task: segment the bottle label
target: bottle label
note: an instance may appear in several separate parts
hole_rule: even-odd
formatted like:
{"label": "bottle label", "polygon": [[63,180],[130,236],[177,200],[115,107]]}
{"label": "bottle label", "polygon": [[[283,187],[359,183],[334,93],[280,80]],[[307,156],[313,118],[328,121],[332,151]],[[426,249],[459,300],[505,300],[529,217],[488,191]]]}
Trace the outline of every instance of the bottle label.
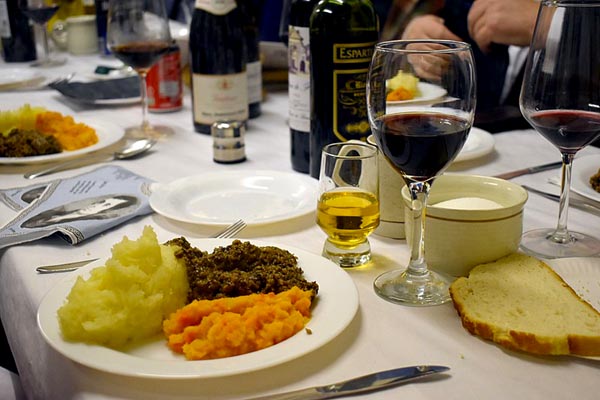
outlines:
{"label": "bottle label", "polygon": [[[366,86],[368,70],[373,53],[375,43],[334,44],[333,49],[334,66],[333,75],[333,126],[334,134],[342,141],[353,139],[363,139],[370,134],[370,126],[368,120],[366,98]],[[350,63],[353,68],[348,68]]]}
{"label": "bottle label", "polygon": [[254,62],[248,62],[246,65],[246,69],[248,84],[248,103],[251,104],[260,102],[262,99],[262,65],[260,61],[256,61]]}
{"label": "bottle label", "polygon": [[288,69],[289,121],[290,128],[299,131],[306,132],[310,132],[310,54],[309,50],[310,44],[310,39],[309,28],[289,25],[288,52]]}
{"label": "bottle label", "polygon": [[209,125],[217,121],[244,121],[248,119],[248,85],[246,72],[227,75],[215,75],[193,74],[192,79],[193,101],[193,109],[194,119],[196,123]]}
{"label": "bottle label", "polygon": [[224,15],[235,9],[237,5],[235,0],[195,0],[195,8],[203,10],[208,12],[214,15]]}
{"label": "bottle label", "polygon": [[7,6],[7,2],[4,0],[0,1],[0,38],[4,38],[6,39],[11,37],[11,31],[8,11]]}

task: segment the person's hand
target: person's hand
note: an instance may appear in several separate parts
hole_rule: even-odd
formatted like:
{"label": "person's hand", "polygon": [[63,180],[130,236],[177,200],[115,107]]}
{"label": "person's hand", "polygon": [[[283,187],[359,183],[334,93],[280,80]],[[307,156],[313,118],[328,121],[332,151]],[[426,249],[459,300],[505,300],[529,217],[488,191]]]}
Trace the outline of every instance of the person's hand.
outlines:
{"label": "person's hand", "polygon": [[402,39],[409,40],[417,39],[450,40],[461,41],[462,39],[449,30],[444,24],[444,20],[438,16],[427,14],[428,15],[417,16],[410,21],[406,27],[402,35]]}
{"label": "person's hand", "polygon": [[525,46],[529,45],[532,37],[539,5],[539,3],[529,0],[475,0],[468,14],[468,24],[469,34],[483,52],[489,51],[491,44],[495,43],[508,45]]}
{"label": "person's hand", "polygon": [[[432,40],[448,40],[461,41],[462,39],[450,31],[444,24],[444,20],[437,16],[430,14],[416,17],[411,20],[402,35],[402,39],[407,40],[429,39]],[[413,67],[415,73],[420,79],[424,79],[430,81],[438,81],[442,71],[447,67],[448,63],[447,57],[430,55],[412,55],[409,60]],[[433,49],[437,47],[432,44],[421,44],[417,45],[413,45],[409,48]]]}

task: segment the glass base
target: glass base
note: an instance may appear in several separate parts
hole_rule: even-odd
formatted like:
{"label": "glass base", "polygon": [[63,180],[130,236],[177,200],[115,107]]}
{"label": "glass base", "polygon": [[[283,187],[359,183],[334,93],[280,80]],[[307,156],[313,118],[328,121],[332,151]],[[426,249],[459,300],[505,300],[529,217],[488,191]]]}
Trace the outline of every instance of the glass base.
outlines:
{"label": "glass base", "polygon": [[29,65],[32,67],[43,68],[47,68],[56,67],[64,65],[67,61],[68,60],[64,57],[59,57],[53,56],[55,57],[51,57],[34,61]]}
{"label": "glass base", "polygon": [[431,306],[443,304],[451,300],[449,290],[450,280],[439,274],[428,270],[424,276],[413,276],[408,274],[406,270],[392,270],[380,275],[375,279],[374,284],[375,291],[379,296],[388,301],[399,304],[413,306]]}
{"label": "glass base", "polygon": [[367,240],[355,247],[346,249],[338,247],[333,243],[326,239],[323,249],[322,255],[344,268],[350,268],[362,266],[371,261],[371,250],[369,242]]}
{"label": "glass base", "polygon": [[576,232],[569,232],[569,236],[565,238],[555,235],[555,229],[537,229],[523,234],[520,246],[523,251],[533,256],[550,259],[556,258],[577,257],[585,257],[594,256],[600,254],[600,240],[588,235]]}
{"label": "glass base", "polygon": [[166,126],[160,125],[147,125],[145,126],[138,126],[130,127],[126,129],[125,134],[126,138],[131,139],[157,139],[155,140],[165,139],[173,135],[175,131],[171,128]]}

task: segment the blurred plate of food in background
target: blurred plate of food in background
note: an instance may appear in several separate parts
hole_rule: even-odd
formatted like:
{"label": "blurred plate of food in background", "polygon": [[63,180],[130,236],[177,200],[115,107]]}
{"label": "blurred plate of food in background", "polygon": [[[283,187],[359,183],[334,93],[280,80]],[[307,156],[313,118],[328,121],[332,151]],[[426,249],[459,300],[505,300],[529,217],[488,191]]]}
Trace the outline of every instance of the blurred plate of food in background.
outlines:
{"label": "blurred plate of food in background", "polygon": [[[26,164],[33,164],[60,161],[78,157],[103,149],[116,143],[124,137],[124,129],[110,122],[88,117],[78,117],[73,120],[77,123],[81,123],[94,130],[97,137],[97,141],[87,146],[73,150],[63,150],[50,154],[23,156],[0,156],[0,164],[11,164],[15,165]],[[8,154],[4,150],[10,151],[7,147],[15,145],[19,145],[19,141],[13,142],[14,141],[7,142],[0,140],[0,154]]]}

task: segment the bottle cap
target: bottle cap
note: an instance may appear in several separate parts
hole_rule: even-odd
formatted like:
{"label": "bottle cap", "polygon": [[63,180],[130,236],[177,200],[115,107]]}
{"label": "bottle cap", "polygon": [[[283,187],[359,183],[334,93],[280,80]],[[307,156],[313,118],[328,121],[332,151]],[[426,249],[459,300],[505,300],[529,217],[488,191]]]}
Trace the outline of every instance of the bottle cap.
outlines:
{"label": "bottle cap", "polygon": [[244,139],[245,135],[245,123],[238,121],[217,121],[212,124],[211,129],[211,134],[213,138],[213,158],[215,162],[222,163],[234,163],[241,162],[246,160]]}

